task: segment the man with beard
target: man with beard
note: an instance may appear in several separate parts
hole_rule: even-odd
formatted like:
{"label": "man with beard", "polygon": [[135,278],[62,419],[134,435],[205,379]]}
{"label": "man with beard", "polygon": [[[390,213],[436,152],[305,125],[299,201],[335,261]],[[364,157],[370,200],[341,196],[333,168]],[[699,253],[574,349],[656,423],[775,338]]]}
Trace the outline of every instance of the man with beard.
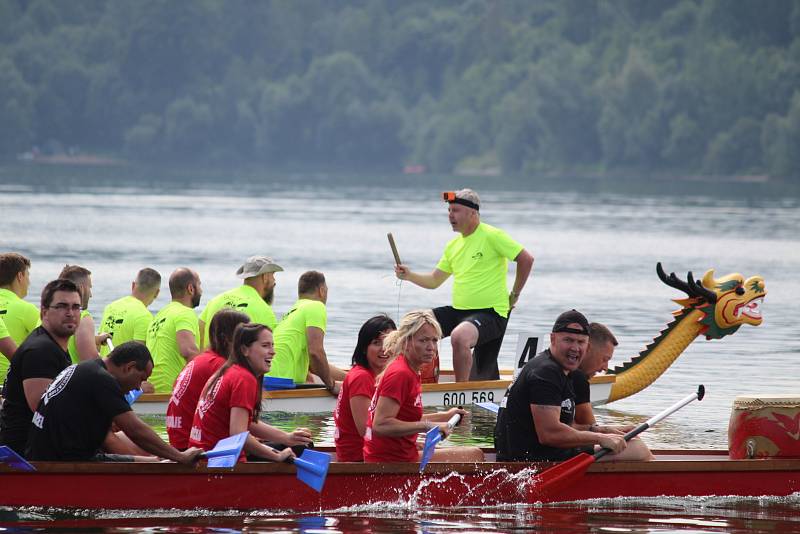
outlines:
{"label": "man with beard", "polygon": [[636,437],[627,443],[618,428],[574,423],[576,400],[571,374],[578,369],[588,347],[590,330],[589,323],[585,316],[575,309],[561,314],[555,322],[550,338],[550,348],[539,354],[525,365],[506,393],[501,403],[494,435],[498,461],[563,461],[584,452],[590,454],[600,447],[611,449],[612,454],[606,455],[602,460],[652,460],[652,455],[644,443]]}
{"label": "man with beard", "polygon": [[4,400],[0,414],[0,444],[9,446],[20,454],[24,454],[33,415],[43,393],[59,373],[70,365],[71,361],[67,351],[68,341],[78,328],[82,309],[81,294],[76,284],[69,280],[57,279],[47,284],[42,292],[40,307],[41,326],[35,328],[18,348],[11,362],[4,389]]}
{"label": "man with beard", "polygon": [[110,335],[106,333],[95,335],[95,328],[93,318],[88,309],[89,303],[92,297],[92,283],[91,272],[84,267],[76,265],[65,265],[58,278],[70,280],[75,283],[81,293],[82,305],[81,321],[74,335],[69,339],[68,350],[72,363],[95,359],[100,356],[99,347]]}
{"label": "man with beard", "polygon": [[200,348],[206,348],[209,344],[209,326],[212,318],[220,309],[230,308],[246,314],[252,323],[264,324],[274,332],[277,322],[276,317],[271,307],[276,283],[274,273],[283,271],[282,267],[275,263],[271,258],[264,256],[251,256],[237,271],[236,276],[244,280],[241,286],[230,290],[216,296],[207,304],[200,317],[199,326],[201,334],[200,341]]}
{"label": "man with beard", "polygon": [[160,310],[154,318],[147,333],[146,344],[152,355],[155,363],[151,380],[156,393],[171,393],[176,378],[187,362],[201,352],[198,348],[199,338],[199,322],[194,310],[199,304],[202,294],[201,282],[198,273],[188,268],[178,268],[170,276],[169,285],[172,301]]}

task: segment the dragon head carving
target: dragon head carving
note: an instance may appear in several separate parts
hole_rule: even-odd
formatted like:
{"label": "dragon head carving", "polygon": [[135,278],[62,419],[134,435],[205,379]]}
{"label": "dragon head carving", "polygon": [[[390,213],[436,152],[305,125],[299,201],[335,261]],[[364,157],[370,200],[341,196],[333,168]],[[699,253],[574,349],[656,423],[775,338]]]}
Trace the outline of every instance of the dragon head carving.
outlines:
{"label": "dragon head carving", "polygon": [[753,276],[745,280],[743,276],[737,273],[730,274],[715,279],[713,268],[707,271],[700,282],[695,281],[690,271],[687,276],[687,281],[679,280],[673,272],[668,277],[664,272],[659,262],[656,271],[665,284],[687,293],[687,298],[674,300],[681,306],[703,312],[700,322],[704,327],[699,334],[709,339],[718,339],[733,333],[743,324],[758,326],[762,323],[761,305],[767,292],[763,278],[759,276]]}

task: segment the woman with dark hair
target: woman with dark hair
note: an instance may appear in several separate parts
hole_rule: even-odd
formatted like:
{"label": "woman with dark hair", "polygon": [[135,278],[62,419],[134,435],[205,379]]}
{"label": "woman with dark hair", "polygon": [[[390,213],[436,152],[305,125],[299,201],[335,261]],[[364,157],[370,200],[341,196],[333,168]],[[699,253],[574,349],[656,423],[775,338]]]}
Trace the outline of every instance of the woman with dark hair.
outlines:
{"label": "woman with dark hair", "polygon": [[175,449],[184,450],[189,446],[189,436],[198,400],[208,379],[225,363],[230,352],[234,331],[239,324],[248,323],[251,319],[245,314],[228,308],[221,310],[214,315],[210,323],[209,332],[210,345],[206,351],[192,359],[183,369],[176,380],[166,414],[166,427],[170,443]]}
{"label": "woman with dark hair", "polygon": [[275,353],[273,337],[270,329],[262,324],[245,323],[237,325],[234,333],[230,357],[206,383],[195,412],[189,444],[209,451],[221,439],[249,430],[250,434],[243,449],[241,461],[245,461],[247,455],[278,462],[296,456],[290,447],[278,451],[262,443],[259,439],[275,440],[276,436],[288,434],[259,421],[261,402],[261,386],[264,374],[270,369]]}
{"label": "woman with dark hair", "polygon": [[363,438],[366,428],[369,404],[375,389],[376,377],[381,374],[390,361],[390,357],[383,352],[383,338],[390,332],[396,330],[396,325],[387,315],[378,315],[367,320],[361,327],[352,359],[352,367],[342,384],[334,413],[337,462],[363,462]]}

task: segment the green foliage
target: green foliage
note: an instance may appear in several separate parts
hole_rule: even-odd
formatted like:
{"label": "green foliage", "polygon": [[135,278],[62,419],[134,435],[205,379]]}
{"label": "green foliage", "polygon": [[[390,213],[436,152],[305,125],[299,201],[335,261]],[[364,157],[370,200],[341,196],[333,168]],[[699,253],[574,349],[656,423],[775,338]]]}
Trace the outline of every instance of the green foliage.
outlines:
{"label": "green foliage", "polygon": [[567,171],[576,169],[633,170],[681,174],[768,174],[777,178],[800,181],[800,3],[783,0],[501,0],[369,0],[266,0],[255,2],[247,0],[0,0],[0,155],[7,156],[49,144],[120,154],[131,159],[208,163],[250,162],[274,165],[396,170],[405,164],[422,164],[438,172],[451,172],[458,167],[501,167],[507,173]]}

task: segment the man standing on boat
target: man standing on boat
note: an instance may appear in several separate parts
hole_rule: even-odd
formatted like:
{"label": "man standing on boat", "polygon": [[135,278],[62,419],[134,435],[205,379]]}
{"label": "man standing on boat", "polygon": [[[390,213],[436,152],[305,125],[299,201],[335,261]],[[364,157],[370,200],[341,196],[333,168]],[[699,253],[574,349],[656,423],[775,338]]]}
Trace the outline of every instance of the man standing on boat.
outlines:
{"label": "man standing on boat", "polygon": [[198,273],[188,268],[178,268],[170,276],[169,285],[172,301],[161,309],[154,318],[148,331],[146,343],[155,363],[151,381],[156,393],[171,393],[176,378],[187,362],[200,353],[198,346],[199,340],[199,324],[194,309],[199,305],[202,294],[201,282]]}
{"label": "man standing on boat", "polygon": [[589,343],[589,323],[583,314],[573,309],[561,314],[555,321],[550,338],[550,347],[528,362],[507,391],[501,403],[494,435],[498,461],[563,461],[583,452],[592,453],[596,446],[610,449],[613,453],[603,458],[623,460],[649,460],[653,457],[644,443],[635,438],[627,443],[616,427],[600,428],[593,424],[578,424],[574,423],[576,398],[570,374],[578,369]]}
{"label": "man standing on boat", "polygon": [[71,363],[67,348],[69,339],[78,328],[82,308],[79,288],[70,280],[58,279],[47,284],[42,292],[40,314],[42,324],[33,331],[18,348],[11,363],[4,387],[4,400],[0,414],[0,445],[7,445],[20,454],[24,454],[33,414],[43,393],[57,375]]}
{"label": "man standing on boat", "polygon": [[[147,308],[160,294],[161,276],[157,271],[151,268],[142,268],[131,285],[131,291],[130,295],[118,299],[107,305],[104,310],[100,328],[100,332],[110,334],[113,345],[118,346],[128,341],[136,341],[142,344],[146,343],[147,332],[154,316]],[[101,348],[101,355],[105,356],[111,351],[105,343]]]}
{"label": "man standing on boat", "polygon": [[[163,458],[186,464],[192,463],[200,453],[201,449],[193,448],[181,452],[167,444],[144,422],[132,410],[124,395],[131,390],[139,388],[153,370],[153,361],[147,347],[138,342],[128,342],[116,347],[106,359],[97,359],[70,366],[60,373],[44,393],[33,416],[28,446],[27,457],[35,461],[85,461],[94,460],[133,461],[154,461]],[[107,454],[100,451],[112,428],[112,422],[138,447],[155,456],[151,457]]]}
{"label": "man standing on boat", "polygon": [[238,278],[244,279],[242,285],[214,297],[206,306],[200,317],[199,326],[201,334],[200,348],[207,348],[209,344],[209,325],[215,313],[223,308],[231,308],[246,314],[253,323],[265,324],[274,332],[277,322],[276,318],[271,306],[276,283],[274,274],[284,269],[267,256],[252,256],[238,269],[236,274]]}
{"label": "man standing on boat", "polygon": [[339,394],[335,382],[344,380],[345,372],[329,363],[324,346],[324,338],[327,321],[326,303],[328,294],[328,288],[323,274],[316,271],[309,271],[302,274],[298,283],[298,299],[277,326],[274,332],[274,340],[276,353],[268,376],[286,378],[291,378],[296,384],[308,381],[310,371],[320,379],[331,394]]}
{"label": "man standing on boat", "polygon": [[619,343],[609,328],[600,323],[592,322],[589,326],[589,345],[586,353],[582,360],[578,369],[570,373],[576,398],[575,423],[581,424],[595,425],[596,421],[591,404],[589,379],[601,371],[607,371],[609,362],[613,356],[615,348]]}
{"label": "man standing on boat", "polygon": [[[448,243],[435,269],[429,274],[412,272],[407,265],[395,265],[396,277],[428,289],[438,288],[453,274],[453,306],[436,307],[433,311],[445,337],[450,335],[453,352],[453,364],[456,381],[499,379],[497,357],[506,327],[509,313],[516,303],[532,269],[534,257],[522,246],[505,232],[480,221],[480,198],[471,188],[442,194],[448,205],[449,221],[453,230],[461,234]],[[507,290],[508,260],[516,262],[516,274],[512,291]],[[475,351],[473,365],[473,347]]]}
{"label": "man standing on boat", "polygon": [[[26,257],[17,253],[2,253],[0,257],[0,312],[9,336],[14,345],[18,347],[37,326],[40,320],[40,312],[35,305],[23,300],[28,293],[30,282],[30,273],[31,261]],[[10,345],[6,344],[6,349],[2,350],[2,356],[0,356],[0,383],[4,382],[12,356],[9,352]]]}

